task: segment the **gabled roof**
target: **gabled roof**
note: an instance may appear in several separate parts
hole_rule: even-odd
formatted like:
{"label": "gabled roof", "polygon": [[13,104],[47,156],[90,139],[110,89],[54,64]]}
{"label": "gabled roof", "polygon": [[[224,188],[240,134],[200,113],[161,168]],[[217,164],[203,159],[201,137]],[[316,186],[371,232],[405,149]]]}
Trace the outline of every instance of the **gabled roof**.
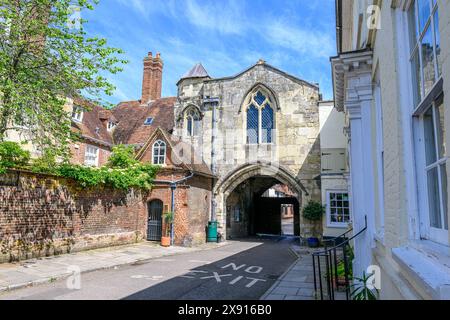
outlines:
{"label": "gabled roof", "polygon": [[237,78],[258,66],[263,66],[270,70],[283,76],[297,83],[304,85],[306,85],[315,89],[319,89],[319,86],[317,84],[313,84],[307,81],[301,79],[288,73],[281,70],[269,64],[268,64],[263,60],[259,60],[258,62],[250,67],[239,73],[233,76],[219,78],[215,78],[206,80],[206,82],[211,82],[228,80],[232,80]]}
{"label": "gabled roof", "polygon": [[175,162],[173,158],[176,157],[176,163],[180,163],[179,167],[190,171],[194,173],[209,177],[214,177],[214,175],[211,171],[209,167],[203,160],[201,156],[196,158],[201,158],[202,163],[188,163],[185,161],[183,161],[183,157],[173,151],[173,150],[194,156],[193,146],[185,142],[180,139],[173,136],[168,132],[162,128],[158,127],[154,131],[148,138],[145,144],[139,151],[136,156],[136,160],[141,160],[147,151],[152,148],[152,143],[154,139],[159,133],[169,145],[170,149],[172,152],[172,162]]}
{"label": "gabled roof", "polygon": [[208,78],[210,77],[208,73],[201,63],[199,63],[197,64],[185,74],[181,77],[178,83],[182,80],[186,79],[195,78]]}
{"label": "gabled roof", "polygon": [[[140,101],[135,101],[123,102],[113,109],[112,112],[114,116],[119,122],[113,133],[114,143],[119,144],[132,144],[141,145],[145,144],[154,131],[159,127],[170,132],[173,130],[174,124],[174,105],[176,101],[176,97],[171,97],[167,98],[163,98],[153,101],[148,105],[142,106]],[[145,125],[145,122],[148,117],[153,119],[152,125]]]}

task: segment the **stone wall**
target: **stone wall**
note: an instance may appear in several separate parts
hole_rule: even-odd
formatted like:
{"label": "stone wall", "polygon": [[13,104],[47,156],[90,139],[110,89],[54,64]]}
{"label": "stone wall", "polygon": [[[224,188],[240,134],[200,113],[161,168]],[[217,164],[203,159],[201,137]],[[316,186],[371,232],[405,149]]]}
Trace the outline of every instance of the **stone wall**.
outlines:
{"label": "stone wall", "polygon": [[[213,162],[219,183],[231,173],[235,172],[245,164],[263,161],[285,168],[294,182],[288,186],[295,190],[302,189],[306,191],[299,195],[299,203],[306,203],[310,199],[321,201],[320,187],[317,179],[320,173],[319,115],[318,111],[319,89],[315,86],[289,75],[262,62],[234,77],[219,79],[186,79],[181,81],[178,88],[179,99],[175,107],[175,116],[176,122],[175,135],[182,137],[186,141],[192,143],[201,153],[208,166]],[[243,103],[250,92],[259,85],[273,93],[273,107],[275,114],[275,136],[272,144],[246,145],[246,111]],[[190,106],[196,106],[202,113],[199,137],[186,137],[186,131],[183,112]],[[220,230],[225,233],[226,215],[226,201],[223,194],[216,194],[216,210]],[[216,128],[214,145],[211,144],[213,129],[213,111],[211,105],[201,103],[204,97],[215,97],[219,99],[219,104],[216,109]],[[304,231],[308,226],[307,222],[301,222]],[[215,158],[210,157],[214,148]]]}
{"label": "stone wall", "polygon": [[0,262],[4,262],[42,256],[73,252],[96,248],[133,243],[141,240],[145,237],[146,231],[147,212],[145,200],[145,196],[137,192],[126,193],[121,191],[106,189],[97,189],[93,190],[81,189],[75,182],[51,176],[40,175],[24,172],[14,171],[2,176],[0,186]]}

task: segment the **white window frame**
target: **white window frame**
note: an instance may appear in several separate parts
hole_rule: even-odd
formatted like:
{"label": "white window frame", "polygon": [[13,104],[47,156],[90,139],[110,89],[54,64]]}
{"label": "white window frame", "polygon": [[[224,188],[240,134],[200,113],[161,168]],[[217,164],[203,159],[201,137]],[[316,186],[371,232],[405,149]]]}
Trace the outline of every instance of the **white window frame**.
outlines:
{"label": "white window frame", "polygon": [[[152,148],[152,164],[156,165],[160,165],[162,166],[166,165],[167,145],[163,140],[158,140],[154,142]],[[164,148],[164,154],[162,155],[160,154],[160,150],[163,146]],[[155,151],[157,151],[158,149],[158,153],[159,154],[155,155]],[[158,157],[158,161],[155,161],[155,157]],[[161,161],[160,162],[162,156],[163,160],[161,164]]]}
{"label": "white window frame", "polygon": [[151,126],[153,124],[154,120],[154,118],[152,117],[147,117],[144,122],[144,125],[147,126]]}
{"label": "white window frame", "polygon": [[[326,211],[327,227],[332,228],[347,228],[349,224],[352,220],[351,205],[350,198],[350,194],[348,190],[340,189],[328,189],[330,190],[326,190]],[[331,219],[331,201],[330,196],[332,193],[341,194],[347,194],[348,200],[349,217],[349,221],[347,222],[332,222]]]}
{"label": "white window frame", "polygon": [[84,110],[82,107],[75,105],[74,104],[72,111],[72,120],[76,122],[81,123],[83,119],[84,114]]}
{"label": "white window frame", "polygon": [[[99,165],[99,150],[101,150],[97,147],[92,145],[86,145],[84,158],[84,162],[85,166],[96,167],[100,166]],[[88,156],[93,157],[94,153],[95,155],[95,160],[88,160],[87,158]],[[94,152],[89,152],[90,147]]]}
{"label": "white window frame", "polygon": [[[438,141],[435,112],[441,93],[433,92],[436,85],[440,80],[442,76],[438,71],[438,60],[436,54],[435,12],[439,15],[439,11],[438,2],[434,5],[430,4],[430,14],[421,34],[419,30],[419,17],[418,2],[414,1],[406,13],[410,16],[412,8],[414,11],[414,25],[411,25],[411,20],[408,16],[408,27],[409,33],[414,32],[416,41],[415,43],[410,43],[410,49],[415,48],[409,51],[410,57],[410,68],[411,72],[410,81],[413,91],[416,91],[418,86],[413,76],[416,71],[414,70],[411,62],[418,49],[419,56],[419,64],[421,83],[420,101],[414,101],[414,106],[411,110],[411,115],[415,139],[415,150],[414,155],[416,163],[417,187],[418,209],[420,239],[428,240],[449,246],[449,231],[444,229],[444,224],[442,229],[438,229],[431,226],[430,217],[430,211],[428,191],[428,180],[427,173],[434,167],[438,167],[438,186],[441,200],[440,207],[442,220],[444,206],[443,196],[448,197],[442,194],[442,181],[440,165],[445,164],[447,159],[447,154],[440,160],[438,150],[439,146]],[[425,87],[422,63],[422,51],[420,47],[422,39],[425,36],[427,27],[431,29],[433,44],[434,63],[435,75],[435,82],[430,91],[425,94]],[[436,153],[437,162],[427,166],[426,161],[425,131],[424,128],[424,116],[432,107]],[[431,99],[434,94],[434,99],[423,108],[424,102]]]}
{"label": "white window frame", "polygon": [[[447,194],[443,195],[442,176],[440,168],[441,165],[445,165],[447,161],[447,157],[445,154],[443,158],[439,158],[439,148],[436,118],[436,110],[440,98],[438,98],[420,115],[418,133],[420,142],[418,149],[420,156],[418,159],[418,173],[419,179],[418,184],[424,187],[418,190],[420,202],[422,203],[420,213],[421,229],[420,227],[421,238],[429,240],[446,245],[449,245],[449,231],[444,228],[445,223],[444,219],[444,204],[443,197],[447,197]],[[430,206],[428,194],[428,172],[434,168],[437,168],[438,180],[438,185],[440,200],[440,208],[442,229],[439,229],[431,226],[430,215]],[[428,166],[426,163],[426,154],[424,120],[424,115],[432,108],[435,145],[436,151],[436,161]]]}
{"label": "white window frame", "polygon": [[435,13],[439,11],[438,2],[433,5],[431,0],[427,0],[430,2],[430,15],[427,21],[423,27],[423,32],[419,30],[420,26],[419,17],[418,0],[414,0],[408,10],[408,15],[410,14],[410,10],[413,9],[415,14],[414,19],[415,26],[409,26],[409,32],[415,32],[415,43],[410,45],[410,57],[409,61],[411,66],[415,55],[418,50],[419,68],[420,70],[419,75],[421,84],[420,93],[416,93],[418,85],[414,82],[413,88],[414,92],[421,98],[417,101],[417,105],[424,101],[427,95],[432,91],[432,86],[429,92],[425,93],[425,78],[423,72],[423,61],[421,43],[426,34],[426,30],[431,30],[433,45],[435,84],[436,84],[442,75],[439,75],[439,71],[436,46],[435,14]]}

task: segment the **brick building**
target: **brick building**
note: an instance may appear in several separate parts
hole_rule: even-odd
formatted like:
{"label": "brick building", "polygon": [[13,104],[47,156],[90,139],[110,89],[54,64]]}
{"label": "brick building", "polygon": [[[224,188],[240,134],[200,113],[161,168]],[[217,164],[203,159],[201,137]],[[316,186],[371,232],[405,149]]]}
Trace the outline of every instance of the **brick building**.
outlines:
{"label": "brick building", "polygon": [[190,246],[203,243],[206,239],[205,228],[210,217],[211,192],[214,178],[208,167],[201,160],[198,164],[185,156],[196,154],[190,145],[182,142],[172,136],[174,124],[174,106],[177,97],[161,98],[163,63],[159,53],[154,57],[150,52],[144,62],[141,100],[120,102],[114,109],[107,110],[81,99],[74,99],[71,104],[72,110],[73,130],[80,134],[81,140],[71,146],[72,163],[100,167],[106,163],[114,145],[122,144],[135,147],[138,160],[163,166],[156,178],[155,185],[147,198],[148,217],[147,218],[146,239],[159,242],[163,231],[162,214],[171,211],[175,212],[174,231],[175,244]]}

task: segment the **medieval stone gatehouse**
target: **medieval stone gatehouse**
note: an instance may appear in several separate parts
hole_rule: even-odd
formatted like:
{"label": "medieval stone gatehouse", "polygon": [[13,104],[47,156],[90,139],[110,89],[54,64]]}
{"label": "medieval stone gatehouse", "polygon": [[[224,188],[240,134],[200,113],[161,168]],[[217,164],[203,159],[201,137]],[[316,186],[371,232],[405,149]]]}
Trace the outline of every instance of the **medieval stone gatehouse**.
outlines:
{"label": "medieval stone gatehouse", "polygon": [[209,165],[216,179],[213,189],[212,218],[219,222],[219,231],[228,237],[237,237],[261,233],[279,234],[280,211],[271,212],[261,199],[265,191],[273,186],[281,183],[289,187],[295,196],[284,200],[295,206],[295,234],[308,235],[312,226],[302,220],[300,212],[302,206],[310,199],[320,200],[320,155],[318,102],[320,98],[318,85],[309,83],[279,70],[260,60],[257,64],[232,77],[212,79],[202,65],[198,64],[178,81],[178,99],[174,107],[175,123],[174,135],[183,141],[192,144],[197,154],[184,156],[190,160]]}

